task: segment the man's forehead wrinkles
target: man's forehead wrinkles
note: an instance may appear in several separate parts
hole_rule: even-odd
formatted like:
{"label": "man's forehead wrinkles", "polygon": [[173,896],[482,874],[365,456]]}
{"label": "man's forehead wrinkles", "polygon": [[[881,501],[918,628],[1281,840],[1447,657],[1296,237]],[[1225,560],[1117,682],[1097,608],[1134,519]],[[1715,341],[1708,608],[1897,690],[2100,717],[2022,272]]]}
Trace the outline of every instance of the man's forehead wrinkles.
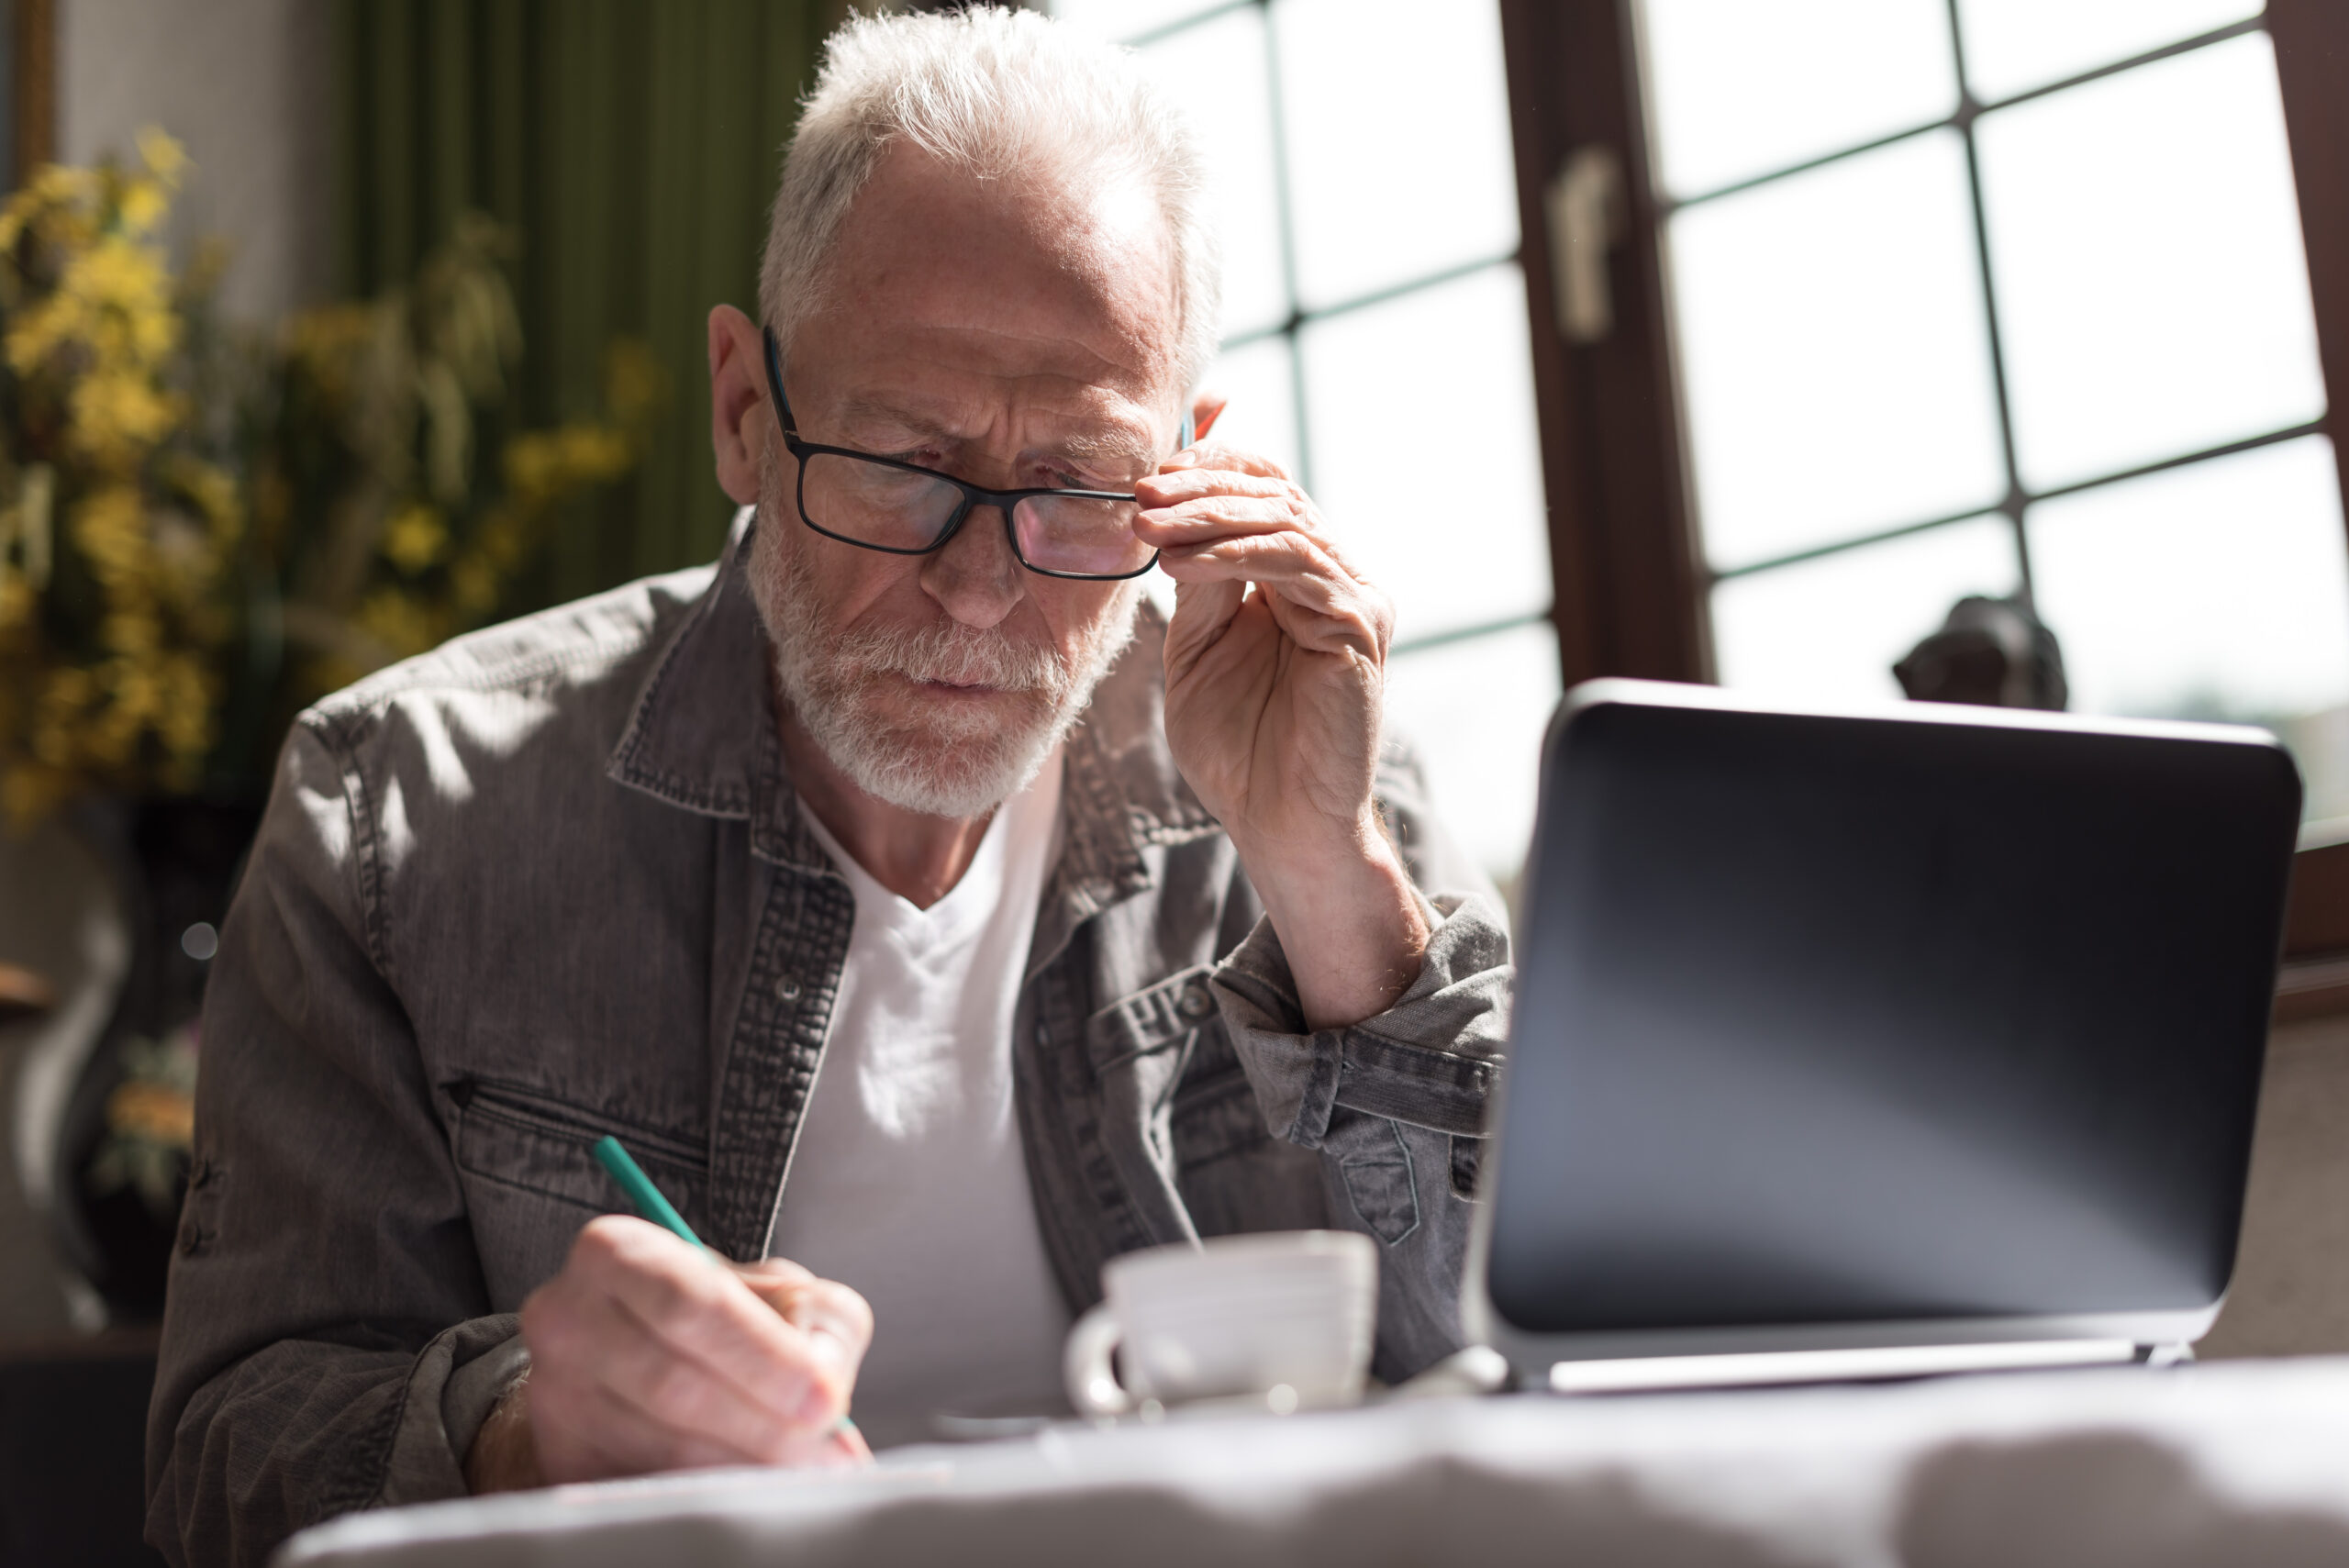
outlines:
{"label": "man's forehead wrinkles", "polygon": [[[1073,387],[1110,391],[1126,397],[1146,399],[1163,373],[1166,350],[1118,331],[1112,323],[1092,323],[1081,338],[1070,332],[1029,332],[1004,326],[960,320],[905,323],[899,339],[907,360],[930,362],[947,372],[974,373],[1022,380],[1043,378],[1063,382]],[[1096,338],[1111,339],[1104,344],[1086,340]]]}
{"label": "man's forehead wrinkles", "polygon": [[917,434],[950,437],[958,434],[952,427],[941,419],[905,404],[876,396],[852,395],[841,400],[837,406],[840,416],[850,422],[859,424],[883,424]]}
{"label": "man's forehead wrinkles", "polygon": [[[1123,401],[1097,388],[1073,389],[1065,403],[1049,395],[1040,397],[1014,391],[1008,399],[1011,425],[1027,428],[1054,449],[1079,458],[1124,458],[1146,462],[1157,456],[1156,444],[1130,406],[1118,406]],[[946,394],[931,398],[877,391],[846,391],[833,404],[836,416],[850,426],[874,427],[954,442],[980,439],[999,418],[1005,401],[998,391],[966,402]]]}

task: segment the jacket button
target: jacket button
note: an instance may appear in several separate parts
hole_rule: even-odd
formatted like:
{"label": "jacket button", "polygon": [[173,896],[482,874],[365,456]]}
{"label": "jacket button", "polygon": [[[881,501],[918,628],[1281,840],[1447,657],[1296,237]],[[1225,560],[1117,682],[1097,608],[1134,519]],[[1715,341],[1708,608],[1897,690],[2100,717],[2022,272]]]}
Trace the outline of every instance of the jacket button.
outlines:
{"label": "jacket button", "polygon": [[801,994],[801,986],[795,978],[786,977],[777,981],[776,993],[779,998],[786,1003],[796,1001]]}

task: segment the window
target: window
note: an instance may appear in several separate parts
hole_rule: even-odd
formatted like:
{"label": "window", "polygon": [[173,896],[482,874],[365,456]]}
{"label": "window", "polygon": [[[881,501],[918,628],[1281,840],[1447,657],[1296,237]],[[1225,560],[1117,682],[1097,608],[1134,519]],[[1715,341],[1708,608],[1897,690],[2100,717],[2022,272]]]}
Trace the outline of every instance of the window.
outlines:
{"label": "window", "polygon": [[2076,711],[2243,720],[2275,728],[2299,758],[2311,817],[2349,816],[2349,557],[2274,44],[2253,0],[1644,0],[1637,6],[1653,136],[1649,195],[1668,284],[1697,539],[1719,679],[1765,693],[1831,700],[1898,696],[1889,666],[1965,593],[2027,593],[2062,641]]}
{"label": "window", "polygon": [[1367,573],[1396,598],[1398,626],[1386,688],[1388,724],[1421,748],[1439,814],[1472,853],[1501,880],[1515,876],[1531,828],[1540,736],[1560,692],[1553,593],[1501,40],[1494,0],[1053,0],[1063,21],[1131,44],[1204,132],[1223,190],[1226,266],[1223,353],[1206,383],[1232,399],[1216,436],[1274,457],[1313,495]]}

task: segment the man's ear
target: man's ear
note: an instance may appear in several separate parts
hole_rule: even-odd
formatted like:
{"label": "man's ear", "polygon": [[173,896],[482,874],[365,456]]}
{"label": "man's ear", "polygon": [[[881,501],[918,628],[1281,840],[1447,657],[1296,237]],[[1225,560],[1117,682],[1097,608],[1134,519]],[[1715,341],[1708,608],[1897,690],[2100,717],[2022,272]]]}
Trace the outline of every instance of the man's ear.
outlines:
{"label": "man's ear", "polygon": [[1228,406],[1229,399],[1221,395],[1203,392],[1195,395],[1192,406],[1194,426],[1193,439],[1195,443],[1206,439],[1211,428]]}
{"label": "man's ear", "polygon": [[739,505],[754,505],[759,499],[760,456],[776,430],[764,387],[762,333],[742,311],[730,305],[718,305],[708,317],[708,355],[711,384],[712,434],[717,478],[723,491]]}

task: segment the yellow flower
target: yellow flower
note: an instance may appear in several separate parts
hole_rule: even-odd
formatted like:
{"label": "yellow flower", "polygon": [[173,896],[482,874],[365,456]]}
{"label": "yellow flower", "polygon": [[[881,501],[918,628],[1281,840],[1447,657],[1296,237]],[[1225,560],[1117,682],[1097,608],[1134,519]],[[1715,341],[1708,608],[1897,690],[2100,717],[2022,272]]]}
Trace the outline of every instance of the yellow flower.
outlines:
{"label": "yellow flower", "polygon": [[190,164],[191,161],[181,143],[159,127],[147,126],[137,132],[136,142],[141,160],[157,179],[168,186],[176,187],[183,172]]}
{"label": "yellow flower", "polygon": [[143,498],[138,488],[117,483],[86,495],[73,509],[71,533],[75,543],[101,578],[111,585],[125,585],[144,576],[150,557]]}
{"label": "yellow flower", "polygon": [[413,577],[440,560],[449,543],[449,532],[438,510],[421,502],[412,503],[395,516],[385,527],[382,551],[401,572]]}
{"label": "yellow flower", "polygon": [[168,214],[170,198],[160,183],[150,180],[135,179],[127,183],[119,203],[120,219],[126,229],[139,233],[152,232]]}
{"label": "yellow flower", "polygon": [[157,720],[162,742],[179,762],[192,765],[200,763],[215,740],[212,699],[217,683],[208,670],[188,652],[183,651],[165,659],[158,673],[158,687],[164,706]]}

